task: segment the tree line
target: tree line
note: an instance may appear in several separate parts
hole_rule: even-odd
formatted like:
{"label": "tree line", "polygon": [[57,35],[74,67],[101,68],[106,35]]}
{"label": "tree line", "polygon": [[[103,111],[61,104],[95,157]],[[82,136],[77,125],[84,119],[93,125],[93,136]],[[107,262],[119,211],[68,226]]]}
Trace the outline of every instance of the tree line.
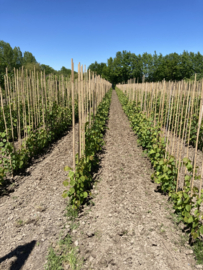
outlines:
{"label": "tree line", "polygon": [[9,76],[13,76],[14,68],[17,69],[21,68],[23,65],[24,69],[30,70],[41,71],[45,71],[45,75],[53,74],[58,75],[62,75],[62,73],[65,77],[70,76],[71,72],[71,70],[64,67],[64,66],[58,71],[54,69],[48,65],[38,63],[35,57],[31,52],[27,51],[26,50],[23,54],[19,47],[16,47],[12,48],[10,44],[5,42],[1,40],[0,43],[0,85],[4,90],[4,76],[6,72],[6,68],[7,68]]}
{"label": "tree line", "polygon": [[203,77],[203,55],[200,54],[200,52],[196,53],[184,51],[182,54],[172,53],[164,56],[161,54],[158,55],[155,50],[154,55],[146,53],[137,55],[133,53],[125,51],[119,51],[114,58],[110,57],[107,61],[107,63],[97,63],[97,61],[91,64],[88,68],[95,72],[102,77],[109,81],[114,85],[121,83],[126,83],[129,79],[136,78],[136,82],[142,82],[143,76],[147,82],[154,82],[161,81],[164,79],[167,81],[194,80],[196,73],[196,79],[199,80]]}
{"label": "tree line", "polygon": [[[119,83],[126,83],[129,79],[136,78],[136,82],[142,82],[144,76],[146,82],[155,82],[164,80],[169,81],[190,80],[194,80],[196,73],[196,79],[199,80],[203,77],[203,56],[198,52],[196,53],[184,51],[182,54],[172,53],[164,56],[161,54],[158,55],[155,50],[154,55],[146,53],[137,55],[133,53],[125,51],[117,52],[115,58],[111,57],[107,59],[107,63],[93,63],[87,68],[90,69],[98,75],[115,85]],[[28,51],[22,53],[19,47],[12,48],[10,44],[0,40],[0,86],[4,89],[4,77],[6,69],[7,68],[9,76],[13,76],[13,70],[24,66],[24,69],[42,71],[47,75],[51,74],[58,75],[70,76],[71,70],[63,66],[59,71],[54,69],[48,65],[38,63],[36,59],[32,53]],[[75,76],[77,77],[77,72],[75,72]]]}

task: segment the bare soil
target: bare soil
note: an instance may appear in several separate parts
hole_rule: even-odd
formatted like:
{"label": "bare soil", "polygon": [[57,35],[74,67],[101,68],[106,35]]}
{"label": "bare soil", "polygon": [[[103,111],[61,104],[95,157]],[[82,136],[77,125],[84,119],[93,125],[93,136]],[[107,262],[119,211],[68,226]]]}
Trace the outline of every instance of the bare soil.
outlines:
{"label": "bare soil", "polygon": [[[172,215],[172,206],[167,202],[168,197],[156,192],[156,185],[151,182],[150,176],[152,172],[151,164],[137,144],[137,140],[123,111],[115,91],[113,92],[108,129],[105,136],[106,145],[101,156],[101,167],[95,176],[96,180],[92,192],[93,196],[90,205],[86,205],[76,220],[79,226],[71,232],[74,244],[79,247],[79,256],[84,258],[83,270],[100,270],[104,269],[119,270],[135,269],[158,270],[173,270],[178,269],[190,270],[195,268],[195,261],[192,252],[185,238],[185,234],[175,225]],[[67,177],[63,169],[65,165],[72,166],[72,131],[55,144],[53,151],[45,156],[28,169],[30,175],[17,180],[18,186],[10,196],[0,198],[0,270],[43,270],[50,245],[58,240],[61,234],[65,235],[70,231],[64,214],[67,203],[61,196],[64,189],[62,183]],[[67,264],[63,269],[69,269]]]}
{"label": "bare soil", "polygon": [[150,175],[152,171],[149,160],[144,156],[142,150],[137,144],[135,135],[114,91],[110,112],[110,117],[108,125],[109,129],[106,134],[105,138],[106,144],[102,157],[101,168],[97,176],[98,183],[96,183],[93,191],[94,197],[92,202],[92,206],[86,206],[83,212],[78,220],[80,225],[74,232],[73,236],[75,243],[79,246],[81,255],[85,261],[83,268],[84,270],[89,269],[99,270],[104,269],[118,270],[135,269],[145,270],[193,269],[195,264],[192,253],[193,252],[184,240],[184,235],[180,229],[176,227],[170,214],[172,207],[167,201],[167,197],[155,191],[157,186],[150,179]]}
{"label": "bare soil", "polygon": [[[72,166],[72,130],[69,133],[53,145],[51,151],[42,157],[36,160],[32,166],[26,170],[27,176],[16,176],[14,184],[8,188],[15,190],[7,196],[0,197],[0,269],[21,270],[39,270],[44,269],[44,266],[50,245],[58,240],[61,234],[65,234],[67,230],[64,226],[66,222],[65,211],[68,202],[62,198],[62,194],[65,189],[62,183],[67,179],[67,174],[64,170],[65,165]],[[76,127],[76,137],[77,135],[77,125]]]}

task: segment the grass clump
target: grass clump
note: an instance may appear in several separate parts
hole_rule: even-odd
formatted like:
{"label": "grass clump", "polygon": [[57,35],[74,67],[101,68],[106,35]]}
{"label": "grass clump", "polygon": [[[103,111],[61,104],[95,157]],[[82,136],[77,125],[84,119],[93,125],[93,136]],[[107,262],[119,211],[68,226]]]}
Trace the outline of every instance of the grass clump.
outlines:
{"label": "grass clump", "polygon": [[193,249],[195,256],[196,259],[198,264],[203,264],[203,242],[199,239],[197,239],[193,245]]}
{"label": "grass clump", "polygon": [[[80,270],[82,266],[83,262],[79,259],[78,254],[78,248],[74,246],[70,234],[67,234],[65,238],[60,240],[58,244],[55,248],[51,247],[47,258],[48,261],[45,267],[46,270],[60,270],[64,269],[65,266],[66,268],[66,269],[75,270]],[[69,268],[66,267],[67,265]]]}
{"label": "grass clump", "polygon": [[[47,263],[45,266],[45,270],[60,270],[65,269],[76,270],[80,270],[83,264],[83,260],[80,259],[78,255],[78,247],[75,246],[72,239],[70,234],[67,234],[64,238],[60,239],[58,243],[54,248],[50,246],[49,252],[47,258]],[[69,221],[71,221],[70,228],[70,232],[78,227],[78,224],[75,223],[75,219],[78,217],[79,211],[80,210],[74,209],[73,209],[71,205],[68,205],[66,209],[66,215]]]}

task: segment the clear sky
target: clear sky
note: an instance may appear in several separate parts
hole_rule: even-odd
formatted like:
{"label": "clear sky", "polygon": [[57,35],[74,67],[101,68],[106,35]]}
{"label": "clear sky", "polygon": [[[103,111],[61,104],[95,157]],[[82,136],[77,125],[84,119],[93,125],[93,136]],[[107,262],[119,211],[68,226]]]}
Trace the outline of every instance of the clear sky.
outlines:
{"label": "clear sky", "polygon": [[27,51],[31,52],[39,63],[49,65],[58,71],[63,66],[70,68],[71,64],[71,58],[73,58],[75,66],[75,71],[79,61],[83,65],[89,65],[94,62],[107,62],[108,57],[114,57],[117,51],[126,50],[136,54],[152,53],[156,50],[157,54],[162,53],[163,55],[174,52],[181,53],[185,50],[203,54],[203,0],[142,0],[138,1],[134,0],[76,0],[0,0],[0,40],[10,43],[12,47],[19,46],[22,52]]}

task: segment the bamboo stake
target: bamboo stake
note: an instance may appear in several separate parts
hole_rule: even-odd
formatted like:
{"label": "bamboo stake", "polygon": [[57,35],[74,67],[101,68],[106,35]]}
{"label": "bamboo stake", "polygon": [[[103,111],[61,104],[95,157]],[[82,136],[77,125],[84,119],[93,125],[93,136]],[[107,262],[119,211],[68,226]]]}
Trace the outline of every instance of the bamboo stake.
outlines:
{"label": "bamboo stake", "polygon": [[91,77],[90,68],[89,71],[89,129],[91,126]]}
{"label": "bamboo stake", "polygon": [[73,59],[71,59],[71,72],[72,78],[71,76],[72,81],[71,79],[72,96],[72,121],[73,137],[73,170],[75,173],[75,108],[74,91],[74,66]]}
{"label": "bamboo stake", "polygon": [[18,104],[18,119],[17,123],[18,129],[18,136],[19,150],[21,150],[21,130],[20,115],[20,95],[19,91],[20,92],[19,88],[19,84],[18,69],[17,71],[17,79],[18,77],[17,82],[17,88]]}
{"label": "bamboo stake", "polygon": [[82,107],[81,105],[82,117],[82,155],[84,155],[85,149],[85,115],[84,100],[84,90],[83,75],[83,64],[81,67],[81,90],[82,94],[81,101]]}
{"label": "bamboo stake", "polygon": [[180,97],[180,88],[178,88],[177,99],[177,104],[175,114],[176,114],[175,121],[174,133],[173,137],[172,150],[171,152],[173,156],[173,154],[175,141],[176,134],[176,131],[178,119],[177,120],[178,116],[179,107]]}
{"label": "bamboo stake", "polygon": [[80,95],[80,62],[78,65],[78,119],[79,117],[78,122],[79,122],[78,125],[78,136],[79,134],[78,143],[78,157],[81,158],[81,111],[80,98],[81,100]]}
{"label": "bamboo stake", "polygon": [[196,167],[197,151],[198,145],[199,133],[202,119],[203,107],[203,90],[202,88],[201,99],[199,114],[199,119],[198,124],[197,135],[196,144],[195,151],[194,160],[193,175],[191,183],[191,197],[193,194],[193,186],[195,174]]}
{"label": "bamboo stake", "polygon": [[[10,90],[8,87],[8,91],[9,103],[9,110],[10,116],[11,126],[11,130],[12,140],[14,149],[15,151],[14,142],[14,138],[13,123],[12,115],[11,106],[11,102],[10,91],[11,87]],[[11,82],[10,83],[11,85]]]}

